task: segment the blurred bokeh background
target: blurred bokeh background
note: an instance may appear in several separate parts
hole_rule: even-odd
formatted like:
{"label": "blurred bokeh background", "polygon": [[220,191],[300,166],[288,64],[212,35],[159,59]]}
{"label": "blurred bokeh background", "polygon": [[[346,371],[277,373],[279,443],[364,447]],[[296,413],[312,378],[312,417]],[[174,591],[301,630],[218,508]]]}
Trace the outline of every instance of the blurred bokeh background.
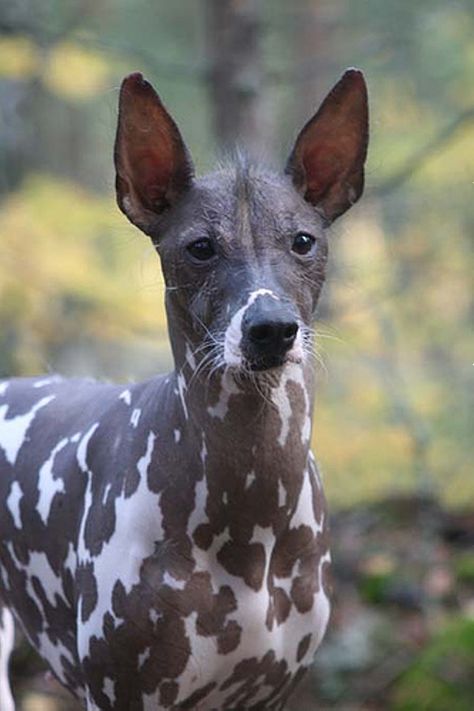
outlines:
{"label": "blurred bokeh background", "polygon": [[[114,204],[112,154],[119,83],[124,74],[140,69],[155,86],[178,122],[201,173],[211,167],[215,157],[239,141],[257,156],[269,156],[283,164],[296,134],[347,65],[364,69],[370,90],[371,136],[365,198],[332,229],[330,274],[318,317],[319,385],[313,437],[334,519],[336,598],[332,630],[292,711],[317,708],[470,711],[474,706],[474,554],[473,384],[474,150],[474,0],[292,0],[4,0],[0,5],[0,377],[56,371],[125,380],[146,377],[170,367],[159,263],[145,237],[127,223]],[[36,663],[21,645],[13,667],[25,711],[54,708],[51,682],[23,677],[36,671]]]}

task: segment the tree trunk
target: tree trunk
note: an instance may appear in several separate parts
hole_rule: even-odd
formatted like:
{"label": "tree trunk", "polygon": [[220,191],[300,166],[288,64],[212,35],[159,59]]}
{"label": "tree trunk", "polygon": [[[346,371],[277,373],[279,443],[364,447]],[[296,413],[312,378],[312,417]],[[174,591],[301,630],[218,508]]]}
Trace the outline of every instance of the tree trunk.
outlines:
{"label": "tree trunk", "polygon": [[261,26],[259,21],[258,4],[257,0],[206,0],[206,38],[209,63],[208,82],[214,130],[220,151],[227,151],[238,143],[251,155],[256,155],[263,142],[263,128],[261,117],[262,61],[260,47]]}

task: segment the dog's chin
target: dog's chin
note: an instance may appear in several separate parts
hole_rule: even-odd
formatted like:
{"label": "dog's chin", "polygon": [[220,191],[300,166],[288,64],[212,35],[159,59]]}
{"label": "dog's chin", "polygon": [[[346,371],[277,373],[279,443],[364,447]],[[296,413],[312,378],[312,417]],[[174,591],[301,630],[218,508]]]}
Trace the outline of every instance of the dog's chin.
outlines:
{"label": "dog's chin", "polygon": [[247,361],[247,365],[248,369],[254,372],[259,373],[264,373],[262,372],[283,368],[288,361],[286,357],[278,356],[266,356],[268,357],[249,360]]}
{"label": "dog's chin", "polygon": [[280,371],[290,364],[296,364],[301,363],[301,358],[295,356],[291,353],[283,355],[270,355],[263,357],[247,359],[246,364],[246,369],[258,374],[262,374],[273,371]]}

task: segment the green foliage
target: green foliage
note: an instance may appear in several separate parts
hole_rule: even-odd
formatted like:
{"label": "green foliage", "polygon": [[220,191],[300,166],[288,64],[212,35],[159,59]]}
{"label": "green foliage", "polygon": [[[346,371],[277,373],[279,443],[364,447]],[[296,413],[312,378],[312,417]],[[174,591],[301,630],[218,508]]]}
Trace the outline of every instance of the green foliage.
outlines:
{"label": "green foliage", "polygon": [[94,351],[94,342],[109,343],[109,359],[113,364],[114,350],[122,344],[139,339],[164,339],[166,328],[158,263],[147,240],[129,228],[109,199],[93,196],[76,185],[37,176],[28,180],[21,190],[6,201],[0,214],[0,232],[3,236],[0,269],[0,324],[1,354],[0,369],[3,374],[29,374],[47,369],[65,348],[71,352],[84,341]]}
{"label": "green foliage", "polygon": [[474,697],[474,620],[467,618],[457,618],[437,633],[412,666],[402,676],[395,687],[391,711],[454,711],[471,711]]}
{"label": "green foliage", "polygon": [[461,583],[464,583],[470,585],[474,585],[474,554],[469,552],[458,555],[454,562],[454,569],[457,580]]}

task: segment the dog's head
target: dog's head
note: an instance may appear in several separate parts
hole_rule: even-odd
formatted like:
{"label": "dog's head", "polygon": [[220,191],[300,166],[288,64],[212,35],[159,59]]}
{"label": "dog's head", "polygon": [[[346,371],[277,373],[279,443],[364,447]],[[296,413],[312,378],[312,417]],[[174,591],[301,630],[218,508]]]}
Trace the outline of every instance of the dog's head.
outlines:
{"label": "dog's head", "polygon": [[120,208],[134,224],[151,237],[160,254],[167,290],[167,304],[172,342],[178,338],[174,330],[184,335],[192,352],[214,364],[242,370],[264,370],[304,359],[305,345],[325,275],[327,248],[325,228],[357,201],[362,192],[368,137],[367,89],[361,71],[350,69],[345,73],[298,136],[284,170],[277,174],[240,158],[228,166],[201,178],[195,178],[192,161],[178,128],[151,85],[138,73],[125,78],[121,89],[115,154],[117,199]]}

